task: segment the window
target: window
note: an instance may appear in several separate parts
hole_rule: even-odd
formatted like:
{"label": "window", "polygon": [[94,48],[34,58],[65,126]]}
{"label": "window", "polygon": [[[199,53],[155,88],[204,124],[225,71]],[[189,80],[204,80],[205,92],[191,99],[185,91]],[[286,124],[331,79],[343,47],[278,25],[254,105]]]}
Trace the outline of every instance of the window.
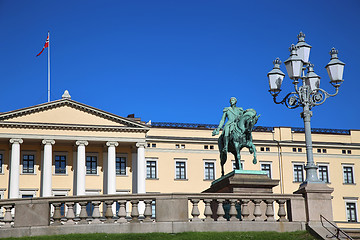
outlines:
{"label": "window", "polygon": [[346,206],[347,220],[349,222],[357,222],[357,217],[356,202],[346,202]]}
{"label": "window", "polygon": [[24,153],[23,158],[23,162],[22,167],[23,165],[23,171],[21,172],[26,173],[34,173],[34,167],[35,155],[25,155]]}
{"label": "window", "polygon": [[35,196],[28,194],[24,194],[23,193],[22,198],[32,198]]}
{"label": "window", "polygon": [[116,157],[116,175],[126,175],[126,157]]}
{"label": "window", "polygon": [[209,146],[208,145],[204,145],[204,149],[209,149]]}
{"label": "window", "polygon": [[293,166],[294,182],[303,182],[304,180],[303,168],[303,164],[294,164]]}
{"label": "window", "polygon": [[269,163],[261,163],[261,169],[262,171],[266,171],[269,178],[271,178],[271,164]]}
{"label": "window", "polygon": [[317,153],[327,153],[327,149],[317,149]]}
{"label": "window", "polygon": [[175,164],[175,179],[186,179],[186,161],[176,161]]}
{"label": "window", "polygon": [[66,155],[55,155],[55,174],[66,174]]}
{"label": "window", "polygon": [[[234,170],[236,169],[236,164],[235,160],[232,160],[233,171]],[[244,160],[243,162],[241,159],[240,164],[241,169],[244,169]]]}
{"label": "window", "polygon": [[342,153],[343,154],[351,154],[351,150],[344,150],[343,148]]}
{"label": "window", "polygon": [[210,145],[210,149],[214,150],[212,149],[214,149],[214,145]]}
{"label": "window", "polygon": [[344,183],[347,184],[354,184],[353,167],[353,166],[348,165],[344,165],[343,168],[343,173]]}
{"label": "window", "polygon": [[147,143],[147,146],[148,148],[153,147],[151,148],[156,148],[156,143]]}
{"label": "window", "polygon": [[292,148],[292,151],[295,152],[298,150],[296,148]]}
{"label": "window", "polygon": [[264,151],[266,149],[264,147],[260,147],[260,151]]}
{"label": "window", "polygon": [[266,147],[266,151],[270,151],[270,148],[268,147]]}
{"label": "window", "polygon": [[2,170],[3,167],[2,168],[3,165],[3,154],[0,154],[0,173],[4,172],[3,171],[3,168]]}
{"label": "window", "polygon": [[302,148],[298,148],[298,152],[302,152]]}
{"label": "window", "polygon": [[329,181],[328,166],[326,165],[319,165],[318,172],[319,170],[319,179],[324,182],[327,183],[329,183]]}
{"label": "window", "polygon": [[214,162],[204,162],[204,171],[205,169],[204,175],[204,179],[207,180],[214,180],[215,178],[215,166]]}
{"label": "window", "polygon": [[151,179],[156,179],[157,177],[157,171],[156,166],[157,162],[154,160],[147,160],[146,163],[146,171],[147,175],[146,178]]}
{"label": "window", "polygon": [[89,174],[97,174],[97,156],[86,156],[86,173]]}

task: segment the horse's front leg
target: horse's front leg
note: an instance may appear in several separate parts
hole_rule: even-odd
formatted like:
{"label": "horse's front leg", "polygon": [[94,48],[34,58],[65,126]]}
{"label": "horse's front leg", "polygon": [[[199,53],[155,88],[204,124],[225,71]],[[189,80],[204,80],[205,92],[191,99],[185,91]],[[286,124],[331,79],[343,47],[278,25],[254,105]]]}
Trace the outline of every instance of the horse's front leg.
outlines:
{"label": "horse's front leg", "polygon": [[251,148],[253,152],[254,157],[253,160],[253,164],[256,164],[257,162],[257,158],[256,149],[254,144],[251,144]]}
{"label": "horse's front leg", "polygon": [[240,152],[241,148],[240,147],[240,143],[238,142],[234,142],[234,145],[236,154],[234,154],[235,158],[236,169],[242,170],[241,164],[240,160],[241,162],[241,157]]}

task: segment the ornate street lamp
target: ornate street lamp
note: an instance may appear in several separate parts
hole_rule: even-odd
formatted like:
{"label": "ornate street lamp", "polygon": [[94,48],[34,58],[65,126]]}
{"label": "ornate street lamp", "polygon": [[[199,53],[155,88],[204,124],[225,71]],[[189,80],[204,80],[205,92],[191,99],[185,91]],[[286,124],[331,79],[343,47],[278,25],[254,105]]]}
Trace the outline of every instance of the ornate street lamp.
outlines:
{"label": "ornate street lamp", "polygon": [[[335,93],[331,94],[320,88],[320,77],[314,71],[314,65],[309,62],[309,59],[311,46],[305,42],[305,35],[301,31],[298,37],[298,44],[290,46],[290,57],[284,62],[289,78],[293,80],[294,88],[295,91],[287,94],[281,101],[277,101],[277,96],[279,95],[282,82],[285,75],[280,69],[281,62],[279,58],[278,58],[273,62],[274,66],[273,70],[268,73],[270,92],[276,104],[283,104],[290,109],[294,109],[301,106],[303,109],[301,116],[304,122],[306,147],[307,159],[307,163],[305,167],[306,173],[306,179],[304,183],[314,183],[321,182],[318,178],[317,171],[317,167],[314,162],[313,157],[313,152],[310,121],[312,114],[311,109],[316,106],[323,104],[327,98],[338,94],[340,85],[343,81],[343,73],[345,63],[341,62],[337,57],[338,51],[333,48],[330,50],[331,60],[326,66],[327,71],[330,79],[330,83],[335,87]],[[299,86],[299,80],[302,80],[302,85]]]}

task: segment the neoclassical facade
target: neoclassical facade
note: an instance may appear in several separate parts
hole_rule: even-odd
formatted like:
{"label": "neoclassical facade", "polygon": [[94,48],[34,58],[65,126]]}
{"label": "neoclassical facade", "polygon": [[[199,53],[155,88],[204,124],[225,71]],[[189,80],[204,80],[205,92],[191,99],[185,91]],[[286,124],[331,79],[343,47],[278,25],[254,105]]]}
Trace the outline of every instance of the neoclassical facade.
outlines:
{"label": "neoclassical facade", "polygon": [[[103,194],[201,192],[209,187],[212,181],[220,177],[220,168],[217,139],[210,134],[217,125],[166,123],[145,123],[135,118],[118,116],[73,100],[66,91],[62,99],[0,114],[0,198],[14,198]],[[318,166],[319,178],[335,190],[332,195],[334,219],[338,224],[359,228],[359,219],[358,212],[360,192],[359,182],[360,176],[360,130],[350,130],[313,129],[314,159]],[[300,128],[282,127],[258,127],[252,132],[258,155],[258,164],[252,165],[252,157],[246,150],[242,150],[242,165],[245,170],[265,170],[271,178],[280,180],[280,184],[274,188],[274,193],[293,193],[305,179],[304,165],[306,161],[304,130]],[[225,166],[225,173],[233,170],[233,161],[228,161]],[[228,160],[234,159],[230,154]]]}

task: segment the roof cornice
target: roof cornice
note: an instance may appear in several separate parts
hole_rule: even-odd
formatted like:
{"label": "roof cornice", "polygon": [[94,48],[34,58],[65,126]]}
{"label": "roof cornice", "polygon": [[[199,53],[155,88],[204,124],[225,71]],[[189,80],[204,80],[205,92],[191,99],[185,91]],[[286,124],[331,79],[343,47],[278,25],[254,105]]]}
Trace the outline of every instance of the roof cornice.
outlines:
{"label": "roof cornice", "polygon": [[146,128],[130,127],[122,126],[100,125],[94,125],[72,124],[49,123],[40,123],[22,122],[18,122],[0,121],[0,127],[7,128],[16,128],[39,129],[46,129],[65,130],[88,131],[105,131],[110,132],[108,131],[115,132],[146,132],[150,129]]}

